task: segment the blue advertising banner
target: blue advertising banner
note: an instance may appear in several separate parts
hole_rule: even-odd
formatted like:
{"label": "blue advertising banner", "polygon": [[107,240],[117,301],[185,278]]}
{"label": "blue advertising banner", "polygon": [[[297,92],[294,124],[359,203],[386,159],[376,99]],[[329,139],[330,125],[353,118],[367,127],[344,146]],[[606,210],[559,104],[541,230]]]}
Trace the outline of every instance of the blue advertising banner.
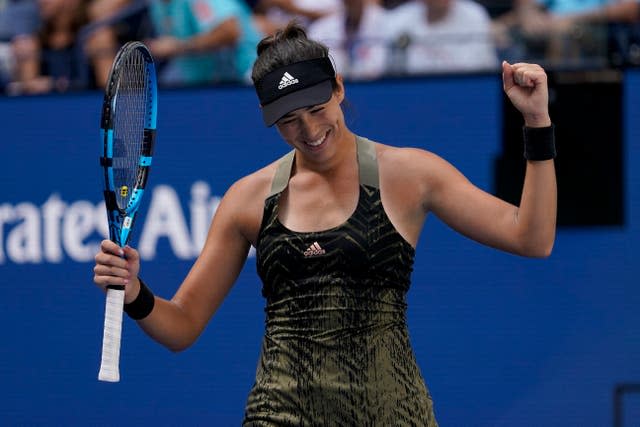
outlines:
{"label": "blue advertising banner", "polygon": [[[0,182],[0,324],[0,425],[240,425],[245,401],[253,382],[264,326],[263,299],[252,253],[235,286],[198,341],[185,352],[174,354],[152,341],[129,319],[124,320],[121,356],[121,382],[114,384],[97,381],[105,295],[92,283],[93,256],[107,232],[98,161],[100,92],[75,95],[0,99],[2,128]],[[428,217],[418,248],[409,301],[409,329],[419,365],[434,398],[436,414],[442,426],[610,425],[614,385],[623,382],[640,382],[640,289],[637,285],[640,192],[640,116],[640,73],[625,76],[626,226],[608,228],[560,229],[552,256],[545,260],[525,259],[483,247],[453,232],[436,218]],[[148,188],[132,241],[143,257],[141,274],[158,295],[170,299],[188,271],[204,242],[210,219],[227,188],[238,179],[276,159],[289,150],[274,129],[263,128],[254,90],[234,87],[160,92],[157,147]],[[501,83],[496,75],[387,81],[348,85],[346,113],[354,132],[385,144],[426,148],[449,160],[479,187],[491,192],[494,160],[501,146]],[[627,426],[640,411],[627,408]]]}

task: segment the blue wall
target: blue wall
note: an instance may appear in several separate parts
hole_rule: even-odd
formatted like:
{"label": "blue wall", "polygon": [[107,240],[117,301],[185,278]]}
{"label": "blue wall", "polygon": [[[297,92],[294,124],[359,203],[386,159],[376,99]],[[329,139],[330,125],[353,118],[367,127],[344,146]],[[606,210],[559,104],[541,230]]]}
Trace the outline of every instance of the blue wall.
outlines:
{"label": "blue wall", "polygon": [[[253,257],[249,259],[235,287],[198,342],[186,352],[173,354],[146,338],[131,320],[125,319],[120,384],[98,382],[104,298],[92,283],[93,253],[106,232],[97,161],[100,93],[59,97],[0,99],[2,138],[0,145],[0,300],[0,417],[0,425],[151,425],[239,425],[254,373],[263,329],[263,303]],[[610,228],[560,229],[552,258],[545,260],[523,259],[480,246],[454,233],[435,218],[429,217],[419,246],[409,303],[409,326],[417,358],[435,401],[437,415],[441,426],[528,426],[607,425],[611,424],[613,386],[619,382],[640,380],[640,290],[637,284],[640,190],[640,73],[625,76],[626,226]],[[215,90],[161,91],[158,142],[145,210],[133,239],[144,257],[142,275],[158,295],[170,297],[193,262],[217,199],[232,182],[289,150],[272,129],[262,128],[255,95],[250,88],[224,88]],[[347,89],[349,122],[355,132],[387,144],[424,147],[446,158],[481,188],[491,191],[493,161],[501,144],[501,86],[496,76],[351,84]],[[627,408],[627,426],[640,418],[640,408]]]}

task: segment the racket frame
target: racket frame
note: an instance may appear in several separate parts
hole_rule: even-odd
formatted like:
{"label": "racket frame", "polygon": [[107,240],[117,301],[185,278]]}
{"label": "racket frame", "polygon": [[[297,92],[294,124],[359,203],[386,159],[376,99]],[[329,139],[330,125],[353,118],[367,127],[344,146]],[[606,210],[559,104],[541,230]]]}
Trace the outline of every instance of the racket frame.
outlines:
{"label": "racket frame", "polygon": [[[132,227],[145,189],[151,164],[155,142],[157,119],[157,83],[154,63],[150,53],[144,44],[138,41],[126,43],[119,51],[114,61],[114,65],[111,69],[104,97],[101,122],[101,137],[103,144],[103,151],[100,161],[104,175],[104,196],[108,218],[110,239],[122,247],[128,244]],[[138,165],[136,184],[127,206],[123,208],[119,207],[117,203],[113,172],[114,121],[116,113],[119,77],[122,70],[120,63],[121,59],[131,51],[137,49],[144,55],[149,80],[146,101],[147,102],[143,135],[143,143]]]}
{"label": "racket frame", "polygon": [[[101,131],[102,152],[100,158],[104,183],[103,194],[106,206],[110,240],[122,247],[127,245],[131,237],[131,233],[147,182],[155,144],[157,117],[157,83],[154,61],[147,47],[138,40],[127,43],[118,51],[109,74],[103,102],[100,127]],[[141,153],[138,160],[135,184],[126,207],[118,207],[113,169],[114,141],[114,126],[117,106],[120,77],[123,70],[122,60],[134,50],[138,50],[143,55],[146,69],[145,75],[148,80],[146,85],[144,126]],[[118,285],[107,285],[101,365],[98,377],[100,381],[115,382],[120,381],[119,363],[124,297],[124,286]]]}

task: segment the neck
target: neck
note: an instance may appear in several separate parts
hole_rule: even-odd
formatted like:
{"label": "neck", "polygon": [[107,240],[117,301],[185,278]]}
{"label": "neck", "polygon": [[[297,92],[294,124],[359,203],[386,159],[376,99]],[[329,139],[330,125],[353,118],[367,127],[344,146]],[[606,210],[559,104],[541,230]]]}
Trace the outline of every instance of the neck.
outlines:
{"label": "neck", "polygon": [[304,170],[323,175],[328,178],[339,176],[345,171],[353,167],[353,163],[356,159],[356,135],[344,127],[345,132],[336,142],[335,147],[329,158],[325,158],[319,161],[300,155],[296,155],[296,167],[299,171]]}

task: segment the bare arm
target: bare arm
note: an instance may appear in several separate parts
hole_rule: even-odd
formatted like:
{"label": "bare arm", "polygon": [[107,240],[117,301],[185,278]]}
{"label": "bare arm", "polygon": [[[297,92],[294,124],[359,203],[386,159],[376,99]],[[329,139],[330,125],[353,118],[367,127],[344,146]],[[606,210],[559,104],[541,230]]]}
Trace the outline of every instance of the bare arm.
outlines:
{"label": "bare arm", "polygon": [[640,21],[640,2],[633,0],[628,0],[620,2],[605,5],[599,8],[573,15],[569,15],[567,19],[575,23],[596,23],[619,22],[627,22],[631,23]]}
{"label": "bare arm", "polygon": [[174,351],[182,350],[190,346],[199,336],[212,316],[222,303],[238,276],[246,259],[250,244],[241,233],[234,219],[234,215],[229,206],[222,201],[218,208],[202,252],[177,292],[170,301],[156,297],[156,303],[153,311],[148,317],[138,322],[142,329],[155,340]]}
{"label": "bare arm", "polygon": [[117,51],[117,38],[113,28],[106,26],[98,28],[88,36],[84,47],[86,55],[90,60],[92,64],[97,86],[103,88],[106,86],[111,67]]}
{"label": "bare arm", "polygon": [[[527,161],[526,171],[521,201],[518,211],[517,220],[523,240],[528,243],[525,247],[528,253],[538,256],[548,256],[551,252],[555,238],[555,234],[557,211],[557,190],[554,160],[545,160],[543,161]],[[503,87],[513,105],[522,113],[525,127],[538,128],[551,126],[551,121],[548,109],[548,93],[547,76],[545,72],[540,66],[533,64],[517,64],[513,65],[503,62]]]}
{"label": "bare arm", "polygon": [[[495,197],[475,187],[459,172],[443,160],[432,155],[426,155],[425,160],[429,165],[429,193],[426,207],[459,232],[484,244],[524,256],[545,257],[551,253],[555,237],[557,202],[557,194],[554,164],[553,160],[527,162],[523,191],[519,207],[514,206]],[[534,64],[512,64],[503,63],[503,79],[504,89],[513,104],[523,115],[526,127],[544,127],[552,125],[548,112],[548,98],[546,74],[542,68]]]}
{"label": "bare arm", "polygon": [[[229,190],[219,205],[209,231],[203,250],[174,296],[169,300],[156,296],[154,307],[149,316],[137,322],[141,328],[155,340],[173,351],[180,351],[194,343],[224,299],[234,283],[245,261],[250,245],[250,239],[247,235],[247,221],[251,223],[254,230],[259,221],[253,208],[251,215],[246,216],[248,187],[240,191],[235,184]],[[107,240],[102,242],[102,249],[96,257],[96,261],[94,281],[101,287],[111,284],[125,284],[125,304],[133,301],[139,293],[140,285],[137,279],[140,265],[137,251],[131,248],[125,248],[125,259],[119,256],[119,248],[112,242]],[[153,289],[153,282],[148,285]]]}
{"label": "bare arm", "polygon": [[513,2],[513,6],[511,10],[497,17],[493,21],[494,28],[508,28],[517,27],[523,34],[545,34],[548,30],[549,22],[552,16],[535,0],[517,0]]}
{"label": "bare arm", "polygon": [[161,58],[168,58],[181,55],[211,51],[235,44],[239,39],[241,35],[241,28],[236,18],[229,18],[217,26],[206,32],[196,35],[184,40],[171,36],[162,36],[158,38],[146,41],[154,56]]}
{"label": "bare arm", "polygon": [[258,8],[262,13],[270,8],[278,8],[292,15],[294,15],[307,18],[311,20],[316,20],[332,12],[332,9],[318,10],[305,7],[301,7],[292,0],[263,0],[258,4]]}
{"label": "bare arm", "polygon": [[91,20],[94,21],[109,18],[133,2],[130,0],[95,0],[89,3],[88,9],[88,13]]}
{"label": "bare arm", "polygon": [[209,31],[192,37],[184,42],[183,48],[188,52],[202,52],[228,46],[235,44],[242,34],[240,25],[237,18],[228,18],[219,25]]}
{"label": "bare arm", "polygon": [[14,38],[11,43],[16,61],[16,69],[15,80],[9,84],[8,91],[13,94],[36,94],[49,92],[53,89],[54,85],[53,79],[48,76],[44,76],[40,74],[41,60],[41,46],[37,36],[33,34],[21,35]]}

